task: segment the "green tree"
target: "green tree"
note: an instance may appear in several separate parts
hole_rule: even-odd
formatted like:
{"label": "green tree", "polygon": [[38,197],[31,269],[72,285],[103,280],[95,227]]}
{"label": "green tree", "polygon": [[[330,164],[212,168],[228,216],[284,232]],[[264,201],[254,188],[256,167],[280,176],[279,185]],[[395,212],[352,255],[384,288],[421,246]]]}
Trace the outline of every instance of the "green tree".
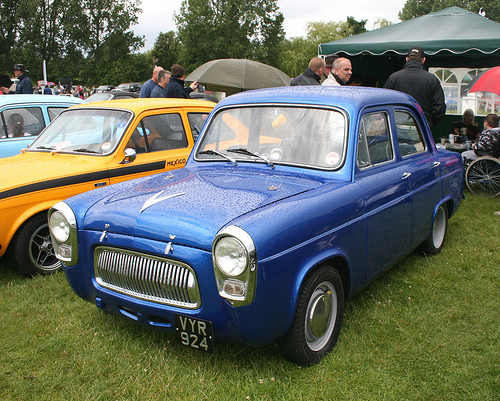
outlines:
{"label": "green tree", "polygon": [[222,58],[247,58],[276,65],[277,61],[276,56],[279,52],[281,43],[284,39],[284,32],[282,27],[283,15],[278,11],[277,0],[257,0],[250,2],[243,0],[183,0],[179,13],[174,13],[174,18],[177,24],[179,38],[182,44],[180,62],[189,71],[210,60]]}
{"label": "green tree", "polygon": [[160,32],[156,40],[152,49],[152,53],[155,60],[157,60],[156,65],[160,65],[165,69],[169,70],[174,63],[178,63],[182,47],[179,39],[174,31],[169,31],[165,33]]}
{"label": "green tree", "polygon": [[403,21],[418,17],[453,6],[461,7],[472,12],[477,13],[482,9],[485,13],[486,17],[494,21],[500,22],[500,3],[496,0],[407,0],[402,10],[399,14],[399,18]]}

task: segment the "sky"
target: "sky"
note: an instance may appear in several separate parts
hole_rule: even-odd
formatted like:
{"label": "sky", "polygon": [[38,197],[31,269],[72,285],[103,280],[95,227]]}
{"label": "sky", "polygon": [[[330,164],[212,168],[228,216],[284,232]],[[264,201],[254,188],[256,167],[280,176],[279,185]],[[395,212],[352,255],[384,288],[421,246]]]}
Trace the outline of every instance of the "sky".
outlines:
{"label": "sky", "polygon": [[[345,21],[348,16],[354,17],[357,21],[368,20],[365,26],[368,30],[372,30],[377,19],[382,18],[395,23],[401,22],[397,15],[402,9],[407,0],[385,0],[381,1],[367,0],[333,1],[334,0],[312,3],[302,0],[278,0],[279,11],[283,13],[284,19],[284,27],[287,38],[306,36],[306,26],[308,22],[332,21],[336,22]],[[140,51],[145,51],[152,48],[157,37],[160,32],[176,31],[176,27],[173,17],[174,12],[178,13],[182,0],[142,0],[141,8],[143,12],[139,15],[138,24],[132,28],[136,35],[145,37],[146,42],[145,47]]]}

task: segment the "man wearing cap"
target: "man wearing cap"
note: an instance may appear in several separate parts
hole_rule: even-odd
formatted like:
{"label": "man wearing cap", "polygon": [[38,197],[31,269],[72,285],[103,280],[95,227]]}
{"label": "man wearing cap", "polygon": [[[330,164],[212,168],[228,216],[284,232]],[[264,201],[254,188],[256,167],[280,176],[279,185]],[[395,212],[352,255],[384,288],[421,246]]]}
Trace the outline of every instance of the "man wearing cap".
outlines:
{"label": "man wearing cap", "polygon": [[333,64],[333,68],[328,77],[322,84],[322,86],[340,86],[347,85],[351,77],[352,73],[352,66],[350,60],[346,58],[341,57],[334,60]]}
{"label": "man wearing cap", "polygon": [[320,81],[321,84],[327,79],[333,68],[333,62],[339,57],[335,54],[331,54],[324,57],[325,63],[326,63],[324,71]]}
{"label": "man wearing cap", "polygon": [[384,88],[397,90],[408,94],[414,98],[421,106],[430,127],[438,123],[444,117],[446,110],[445,98],[443,89],[440,82],[436,76],[424,70],[425,54],[421,47],[415,46],[409,49],[405,64],[403,69],[390,75],[384,86]]}
{"label": "man wearing cap", "polygon": [[319,57],[315,57],[311,59],[309,65],[305,71],[291,81],[291,86],[299,86],[320,85],[320,80],[325,68],[325,60]]}
{"label": "man wearing cap", "polygon": [[15,94],[33,94],[33,86],[31,81],[27,74],[29,72],[23,64],[15,64],[13,69],[15,77],[19,80],[16,86]]}

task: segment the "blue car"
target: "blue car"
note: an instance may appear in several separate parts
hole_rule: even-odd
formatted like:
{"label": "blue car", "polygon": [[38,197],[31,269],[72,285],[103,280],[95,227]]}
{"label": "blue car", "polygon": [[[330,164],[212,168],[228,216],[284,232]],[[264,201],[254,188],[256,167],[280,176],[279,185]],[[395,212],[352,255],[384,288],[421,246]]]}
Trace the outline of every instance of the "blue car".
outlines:
{"label": "blue car", "polygon": [[26,148],[47,125],[64,110],[68,107],[85,102],[81,99],[73,97],[49,95],[41,95],[37,94],[31,95],[13,95],[8,95],[0,96],[0,158],[4,157],[13,156],[20,153],[21,149]]}
{"label": "blue car", "polygon": [[82,194],[55,205],[49,212],[49,224],[56,254],[62,262],[68,280],[75,293],[105,311],[153,328],[175,333],[182,345],[211,352],[218,341],[264,345],[277,342],[282,355],[288,360],[306,366],[317,362],[335,346],[342,325],[345,300],[354,295],[381,273],[417,248],[427,254],[437,254],[444,245],[449,220],[459,208],[463,194],[464,176],[460,154],[438,149],[417,101],[402,93],[383,89],[335,87],[290,87],[246,92],[223,99],[211,113],[184,169],[134,180]]}

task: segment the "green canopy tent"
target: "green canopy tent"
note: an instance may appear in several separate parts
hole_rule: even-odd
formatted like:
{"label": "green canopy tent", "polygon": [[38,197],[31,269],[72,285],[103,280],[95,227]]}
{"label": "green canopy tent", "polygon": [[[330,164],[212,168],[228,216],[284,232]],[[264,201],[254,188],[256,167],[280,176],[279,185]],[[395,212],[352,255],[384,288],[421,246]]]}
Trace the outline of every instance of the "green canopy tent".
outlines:
{"label": "green canopy tent", "polygon": [[[481,16],[458,7],[450,7],[440,11],[382,28],[323,44],[319,45],[318,55],[336,54],[350,59],[353,67],[353,72],[365,78],[370,75],[374,75],[378,79],[379,87],[383,85],[390,74],[403,68],[408,50],[413,46],[421,46],[427,54],[426,67],[440,67],[444,69],[457,68],[487,68],[500,65],[500,24]],[[458,119],[456,114],[446,116],[439,124],[433,127],[433,132],[435,137],[446,135],[451,132],[451,122]]]}
{"label": "green canopy tent", "polygon": [[402,68],[409,48],[417,45],[423,48],[427,55],[426,66],[451,68],[455,67],[476,68],[492,67],[500,64],[500,23],[495,22],[481,16],[458,7],[450,7],[440,11],[382,28],[319,45],[319,55],[336,54],[350,59],[353,65],[354,72],[363,75],[376,73],[382,85],[391,73]]}

